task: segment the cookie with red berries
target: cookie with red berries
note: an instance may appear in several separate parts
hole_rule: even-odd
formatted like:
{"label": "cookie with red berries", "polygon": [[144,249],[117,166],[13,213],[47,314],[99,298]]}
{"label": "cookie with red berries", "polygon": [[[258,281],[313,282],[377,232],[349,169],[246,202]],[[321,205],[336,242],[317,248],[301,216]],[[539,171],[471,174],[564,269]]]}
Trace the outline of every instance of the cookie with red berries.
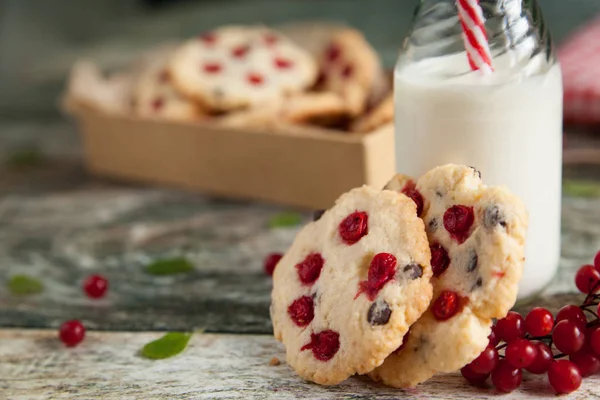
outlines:
{"label": "cookie with red berries", "polygon": [[333,32],[319,60],[321,70],[320,85],[324,90],[336,92],[343,98],[349,115],[355,117],[363,113],[367,108],[373,97],[380,97],[386,86],[386,81],[378,55],[362,34],[358,31],[350,28],[345,28]]}
{"label": "cookie with red berries", "polygon": [[411,328],[408,340],[369,376],[395,387],[412,387],[428,379],[438,372],[454,372],[475,359],[487,346],[493,318],[504,318],[515,302],[524,263],[524,249],[528,219],[525,207],[521,200],[504,187],[489,187],[483,184],[480,172],[469,166],[445,165],[431,170],[416,182],[405,176],[398,176],[386,187],[406,193],[422,208],[420,215],[424,222],[430,245],[434,294],[430,307]]}
{"label": "cookie with red berries", "polygon": [[388,355],[400,345],[411,324],[415,322],[427,308],[432,296],[429,246],[422,220],[417,217],[415,204],[406,196],[390,191],[383,191],[365,186],[350,191],[339,198],[333,207],[300,231],[291,247],[278,264],[274,272],[271,311],[275,338],[283,342],[286,348],[288,364],[303,378],[321,384],[336,384],[357,373],[362,374],[368,373],[381,364]]}
{"label": "cookie with red berries", "polygon": [[259,26],[226,26],[204,34],[183,44],[171,58],[169,71],[175,85],[179,91],[213,111],[228,111],[277,101],[290,94],[301,92],[314,84],[317,76],[317,65],[311,55],[274,30]]}
{"label": "cookie with red berries", "polygon": [[185,121],[189,121],[201,119],[208,117],[206,113],[201,107],[179,93],[172,84],[172,80],[166,66],[166,59],[163,57],[150,61],[140,72],[133,92],[132,101],[132,107],[135,114],[147,118],[165,119]]}

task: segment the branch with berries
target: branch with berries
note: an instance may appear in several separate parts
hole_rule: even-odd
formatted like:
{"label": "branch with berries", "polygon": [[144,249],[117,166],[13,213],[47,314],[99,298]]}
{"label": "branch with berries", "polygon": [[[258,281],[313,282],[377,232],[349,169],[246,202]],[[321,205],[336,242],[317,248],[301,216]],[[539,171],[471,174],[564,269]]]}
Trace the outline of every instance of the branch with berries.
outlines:
{"label": "branch with berries", "polygon": [[461,369],[462,376],[474,385],[481,385],[490,378],[494,386],[502,392],[511,392],[521,385],[523,370],[533,374],[546,374],[550,384],[558,394],[571,393],[579,388],[583,378],[600,372],[600,294],[596,293],[600,290],[600,250],[594,258],[594,264],[583,265],[576,274],[575,281],[577,288],[583,293],[587,295],[581,305],[566,305],[559,310],[555,318],[549,310],[539,307],[533,308],[525,317],[512,311],[504,318],[496,322],[489,337],[489,345],[474,361]]}

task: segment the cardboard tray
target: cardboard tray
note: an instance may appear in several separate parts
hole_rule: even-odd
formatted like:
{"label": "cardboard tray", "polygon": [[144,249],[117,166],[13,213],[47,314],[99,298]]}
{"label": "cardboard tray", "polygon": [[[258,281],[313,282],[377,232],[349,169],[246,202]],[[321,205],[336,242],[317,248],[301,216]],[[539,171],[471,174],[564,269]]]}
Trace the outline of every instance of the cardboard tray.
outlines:
{"label": "cardboard tray", "polygon": [[205,122],[187,123],[140,119],[132,116],[112,114],[81,106],[70,110],[77,120],[82,134],[85,166],[91,173],[120,180],[165,185],[235,199],[251,199],[311,209],[329,208],[341,193],[364,184],[382,188],[395,172],[394,137],[392,125],[388,125],[368,134],[353,134],[309,127],[291,126],[279,126],[267,129],[243,130],[222,127]]}

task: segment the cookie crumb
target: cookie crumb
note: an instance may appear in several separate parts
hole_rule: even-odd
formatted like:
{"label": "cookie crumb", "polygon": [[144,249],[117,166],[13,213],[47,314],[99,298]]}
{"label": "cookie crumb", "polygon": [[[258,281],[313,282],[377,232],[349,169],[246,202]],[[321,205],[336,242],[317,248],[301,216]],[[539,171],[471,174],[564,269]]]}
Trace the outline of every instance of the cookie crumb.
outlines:
{"label": "cookie crumb", "polygon": [[270,360],[269,365],[272,366],[276,366],[281,364],[280,360],[276,357],[274,357]]}

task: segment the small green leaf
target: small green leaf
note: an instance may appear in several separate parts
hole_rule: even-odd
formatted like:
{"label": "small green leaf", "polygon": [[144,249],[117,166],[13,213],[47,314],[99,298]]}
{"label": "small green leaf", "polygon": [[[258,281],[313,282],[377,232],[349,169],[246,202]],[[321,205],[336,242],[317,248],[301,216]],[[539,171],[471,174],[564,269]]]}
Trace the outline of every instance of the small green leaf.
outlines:
{"label": "small green leaf", "polygon": [[6,162],[7,165],[12,168],[21,168],[34,167],[40,165],[44,160],[44,156],[38,149],[34,148],[24,149],[18,150],[8,155]]}
{"label": "small green leaf", "polygon": [[170,275],[175,274],[186,273],[192,271],[194,267],[187,259],[183,258],[174,258],[168,259],[157,260],[147,265],[146,269],[148,273],[156,275]]}
{"label": "small green leaf", "polygon": [[153,341],[146,344],[141,351],[143,357],[156,360],[169,358],[182,352],[186,347],[191,337],[191,333],[173,332],[169,332],[159,339]]}
{"label": "small green leaf", "polygon": [[43,286],[41,282],[35,278],[31,277],[27,275],[14,275],[9,279],[8,286],[12,294],[17,295],[30,295],[39,293],[43,291]]}
{"label": "small green leaf", "polygon": [[600,183],[581,181],[565,181],[563,185],[563,193],[571,197],[600,197]]}
{"label": "small green leaf", "polygon": [[284,213],[280,213],[275,215],[270,218],[269,223],[269,228],[287,227],[291,227],[299,225],[302,221],[302,216],[297,213],[288,212]]}

